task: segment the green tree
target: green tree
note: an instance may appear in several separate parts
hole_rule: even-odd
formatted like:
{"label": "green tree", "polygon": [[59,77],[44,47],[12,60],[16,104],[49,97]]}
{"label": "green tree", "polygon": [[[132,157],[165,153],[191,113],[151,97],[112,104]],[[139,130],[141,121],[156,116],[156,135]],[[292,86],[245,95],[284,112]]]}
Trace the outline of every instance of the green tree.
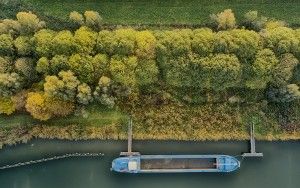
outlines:
{"label": "green tree", "polygon": [[77,86],[78,86],[80,82],[78,80],[71,71],[61,71],[58,77],[56,76],[48,76],[45,78],[44,89],[45,93],[51,97],[55,98],[56,97],[62,100],[67,101],[74,101],[76,94],[77,90]]}
{"label": "green tree", "polygon": [[70,31],[64,30],[65,31],[61,31],[56,34],[52,41],[53,49],[53,55],[70,55],[75,52],[76,52],[76,47],[75,40],[72,33]]}
{"label": "green tree", "polygon": [[19,36],[19,37],[15,39],[14,44],[15,48],[16,47],[18,55],[23,56],[29,56],[33,54],[34,50],[34,42],[32,38],[28,36]]}
{"label": "green tree", "polygon": [[256,56],[254,63],[251,66],[251,70],[249,70],[248,80],[246,82],[246,86],[250,88],[251,89],[264,89],[269,82],[271,81],[274,68],[278,63],[278,60],[275,55],[274,52],[268,49],[264,49],[264,50],[259,51]]}
{"label": "green tree", "polygon": [[93,99],[91,89],[86,83],[82,83],[84,84],[80,84],[77,89],[77,102],[80,104],[86,105],[90,103]]}
{"label": "green tree", "polygon": [[93,57],[92,64],[94,72],[94,80],[98,80],[101,76],[105,75],[109,75],[109,58],[104,54],[97,54],[97,55]]}
{"label": "green tree", "polygon": [[300,99],[300,95],[299,86],[298,86],[295,84],[291,84],[281,87],[272,87],[268,89],[267,93],[267,97],[269,100],[269,101],[277,103],[290,103],[296,100]]}
{"label": "green tree", "polygon": [[216,91],[221,91],[236,86],[241,80],[241,73],[242,73],[240,64],[238,58],[234,55],[216,54],[218,55],[213,56],[209,61],[202,61],[201,67],[203,71],[203,75],[205,75],[208,85],[209,83],[209,88],[207,89],[212,89]]}
{"label": "green tree", "polygon": [[115,40],[115,36],[114,32],[106,30],[103,30],[98,33],[97,42],[97,51],[100,53],[105,53],[109,55],[113,55],[115,53],[114,50],[114,46],[117,46],[117,41]]}
{"label": "green tree", "polygon": [[158,68],[155,61],[153,60],[139,60],[138,64],[135,71],[136,73],[136,74],[138,85],[143,86],[156,83],[158,80],[158,72],[159,74]]}
{"label": "green tree", "polygon": [[244,16],[243,25],[248,29],[256,31],[260,31],[262,29],[266,27],[266,24],[268,20],[266,17],[260,16],[259,16],[257,11],[248,11],[248,12],[244,14]]}
{"label": "green tree", "polygon": [[1,36],[0,34],[0,55],[12,55],[14,51],[13,40],[13,39],[10,35],[6,34],[2,34]]}
{"label": "green tree", "polygon": [[96,33],[90,29],[86,27],[82,27],[75,31],[75,35],[74,36],[75,42],[77,46],[78,52],[86,54],[93,54],[95,53],[95,49],[97,38],[97,33]]}
{"label": "green tree", "polygon": [[92,63],[93,59],[91,56],[87,55],[73,54],[69,59],[69,60],[68,64],[71,71],[73,71],[80,81],[85,83],[89,83],[89,84],[94,82],[94,68]]}
{"label": "green tree", "polygon": [[50,69],[50,65],[49,60],[45,57],[41,57],[38,61],[36,67],[36,71],[39,73],[48,74]]}
{"label": "green tree", "polygon": [[135,70],[137,66],[137,58],[134,56],[127,57],[117,56],[113,56],[111,60],[110,66],[110,70],[112,77],[114,81],[121,84],[125,86],[133,87],[136,86],[137,81],[136,80],[135,74]]}
{"label": "green tree", "polygon": [[277,55],[280,55],[286,53],[290,53],[294,54],[296,53],[298,49],[299,41],[296,37],[295,35],[295,31],[293,29],[285,27],[277,27],[270,29],[266,29],[262,36],[263,36],[263,39],[265,47],[268,48],[272,49]]}
{"label": "green tree", "polygon": [[201,56],[206,56],[213,52],[213,41],[214,43],[215,36],[211,29],[205,28],[201,28],[203,29],[197,29],[193,31],[194,33],[192,37],[191,45],[192,47],[192,51],[196,53]]}
{"label": "green tree", "polygon": [[115,42],[113,44],[113,49],[114,54],[123,55],[131,55],[133,54],[135,50],[136,36],[136,31],[132,29],[118,29],[114,31],[115,35],[115,39],[114,37]]}
{"label": "green tree", "polygon": [[22,79],[18,74],[13,72],[14,73],[4,73],[0,74],[0,96],[7,97],[12,95],[21,89],[22,89]]}
{"label": "green tree", "polygon": [[53,44],[53,39],[55,36],[55,32],[51,30],[48,30],[44,29],[39,31],[34,35],[35,47],[36,47],[35,50],[38,56],[43,57],[50,57],[52,56]]}
{"label": "green tree", "polygon": [[51,74],[55,74],[55,75],[59,73],[59,72],[63,70],[65,71],[69,70],[70,66],[69,68],[69,57],[64,55],[55,55],[50,61],[50,72]]}
{"label": "green tree", "polygon": [[149,31],[145,30],[146,31],[140,31],[136,33],[136,54],[138,58],[147,59],[151,59],[155,58],[155,49],[157,40],[156,39],[154,35]]}

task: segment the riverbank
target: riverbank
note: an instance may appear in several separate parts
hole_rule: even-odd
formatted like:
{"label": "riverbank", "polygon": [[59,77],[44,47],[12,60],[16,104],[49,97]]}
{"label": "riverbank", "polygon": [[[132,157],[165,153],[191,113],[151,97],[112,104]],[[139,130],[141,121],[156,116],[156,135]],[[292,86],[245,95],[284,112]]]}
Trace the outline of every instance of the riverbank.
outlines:
{"label": "riverbank", "polygon": [[[274,109],[270,110],[269,106],[255,105],[240,107],[231,107],[225,104],[203,105],[194,107],[172,104],[159,106],[145,106],[135,107],[131,113],[133,117],[134,125],[133,129],[134,135],[134,139],[143,140],[180,140],[201,141],[210,140],[214,141],[223,140],[249,140],[249,126],[254,122],[257,139],[270,141],[283,140],[300,140],[300,131],[296,129],[290,132],[284,131],[274,117]],[[0,128],[0,146],[21,143],[25,143],[33,138],[56,139],[79,140],[99,139],[102,140],[122,140],[127,139],[127,123],[128,117],[125,112],[121,113],[112,111],[108,112],[98,110],[90,114],[88,110],[85,117],[80,116],[64,118],[58,118],[45,122],[41,122],[34,120],[28,115],[16,115],[1,121],[1,124],[6,125]],[[120,114],[117,116],[109,116],[112,114]],[[299,122],[292,122],[298,125]]]}

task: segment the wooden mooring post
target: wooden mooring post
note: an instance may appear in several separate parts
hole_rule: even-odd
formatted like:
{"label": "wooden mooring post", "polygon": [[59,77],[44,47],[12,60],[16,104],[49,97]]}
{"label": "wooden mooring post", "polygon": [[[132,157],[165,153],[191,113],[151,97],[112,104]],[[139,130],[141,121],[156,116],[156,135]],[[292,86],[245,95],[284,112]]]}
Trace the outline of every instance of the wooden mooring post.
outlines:
{"label": "wooden mooring post", "polygon": [[254,134],[255,128],[254,129],[254,124],[252,124],[250,131],[250,153],[244,153],[243,152],[242,157],[263,157],[263,153],[257,153],[256,150],[255,138]]}
{"label": "wooden mooring post", "polygon": [[131,156],[140,155],[140,153],[138,152],[132,152],[132,136],[133,138],[132,134],[133,136],[132,127],[132,119],[130,116],[128,127],[128,139],[127,148],[127,152],[121,152],[120,155],[123,156]]}

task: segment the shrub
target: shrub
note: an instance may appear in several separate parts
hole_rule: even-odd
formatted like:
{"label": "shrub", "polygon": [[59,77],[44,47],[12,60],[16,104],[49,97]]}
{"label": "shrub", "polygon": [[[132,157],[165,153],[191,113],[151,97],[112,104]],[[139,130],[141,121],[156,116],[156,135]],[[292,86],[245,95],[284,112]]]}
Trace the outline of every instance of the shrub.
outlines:
{"label": "shrub", "polygon": [[223,30],[234,29],[236,26],[236,22],[234,14],[231,9],[227,9],[217,14],[213,14],[210,16],[211,20],[212,21],[214,25],[216,25],[218,30]]}

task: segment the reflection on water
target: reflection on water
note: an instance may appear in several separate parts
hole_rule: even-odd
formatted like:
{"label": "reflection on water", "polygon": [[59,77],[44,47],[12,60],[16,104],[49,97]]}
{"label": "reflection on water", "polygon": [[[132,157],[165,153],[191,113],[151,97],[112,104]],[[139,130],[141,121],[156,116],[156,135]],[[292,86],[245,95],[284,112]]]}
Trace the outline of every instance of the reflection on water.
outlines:
{"label": "reflection on water", "polygon": [[[67,153],[80,152],[103,152],[106,156],[95,158],[79,158],[65,159],[0,171],[0,188],[120,188],[191,188],[195,187],[200,188],[217,188],[221,186],[225,188],[296,188],[300,187],[300,166],[298,162],[300,158],[300,142],[257,142],[257,151],[264,152],[264,159],[245,159],[242,163],[240,170],[234,173],[226,174],[120,174],[111,172],[110,167],[112,159],[118,156],[119,152],[126,150],[127,146],[125,141],[78,141],[78,142],[51,140],[36,140],[29,143],[6,148],[0,151],[0,163],[1,165],[43,158],[50,157]],[[196,142],[138,141],[134,143],[134,150],[139,151],[144,154],[222,154],[237,155],[248,150],[248,142]]]}

